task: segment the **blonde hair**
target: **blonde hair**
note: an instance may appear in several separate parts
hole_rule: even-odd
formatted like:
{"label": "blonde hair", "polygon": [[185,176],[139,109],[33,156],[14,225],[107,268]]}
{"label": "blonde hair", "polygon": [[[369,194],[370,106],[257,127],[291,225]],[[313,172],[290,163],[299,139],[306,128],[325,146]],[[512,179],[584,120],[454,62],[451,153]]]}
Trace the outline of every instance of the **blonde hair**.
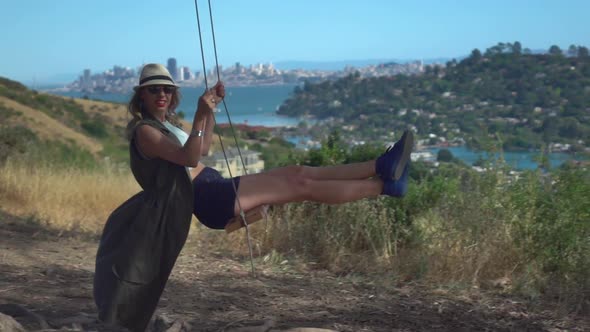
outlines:
{"label": "blonde hair", "polygon": [[[128,140],[132,140],[133,130],[138,122],[147,117],[151,117],[148,113],[143,107],[141,97],[141,90],[145,87],[142,87],[137,89],[130,100],[128,104],[128,112],[132,118],[127,124],[126,133]],[[182,125],[175,111],[180,102],[181,96],[180,92],[177,87],[171,97],[171,101],[167,112],[165,116],[165,120],[176,126],[182,129]]]}

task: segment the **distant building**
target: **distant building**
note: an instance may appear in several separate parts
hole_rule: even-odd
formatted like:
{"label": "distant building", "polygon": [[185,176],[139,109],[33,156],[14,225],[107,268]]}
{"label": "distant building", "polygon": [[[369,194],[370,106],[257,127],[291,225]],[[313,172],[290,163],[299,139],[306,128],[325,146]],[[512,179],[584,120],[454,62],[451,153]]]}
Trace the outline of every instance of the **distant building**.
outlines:
{"label": "distant building", "polygon": [[179,80],[179,78],[177,66],[177,62],[175,58],[169,58],[167,62],[167,68],[170,73],[175,81]]}
{"label": "distant building", "polygon": [[[237,176],[244,175],[242,163],[237,148],[233,148],[225,150],[228,162],[227,164],[222,150],[215,152],[201,159],[201,162],[205,165],[216,169],[224,177],[229,178],[231,170],[231,176]],[[248,174],[258,173],[264,170],[264,161],[260,157],[260,153],[255,151],[250,150],[244,149],[240,149],[244,162],[245,167]]]}
{"label": "distant building", "polygon": [[245,68],[239,63],[241,62],[236,62],[234,66],[234,68],[233,73],[237,75],[242,74],[245,72]]}
{"label": "distant building", "polygon": [[207,78],[208,77],[216,79],[219,71],[219,74],[223,73],[223,67],[224,66],[220,65],[219,66],[211,68],[207,74]]}
{"label": "distant building", "polygon": [[89,69],[84,69],[83,74],[83,75],[80,80],[80,86],[82,89],[83,90],[87,90],[85,91],[92,89],[91,70]]}
{"label": "distant building", "polygon": [[185,66],[181,66],[179,69],[180,74],[179,81],[188,80],[194,80],[195,78],[194,74],[191,72],[189,67]]}
{"label": "distant building", "polygon": [[85,69],[83,72],[84,81],[87,82],[90,80],[91,74],[91,70],[89,69]]}

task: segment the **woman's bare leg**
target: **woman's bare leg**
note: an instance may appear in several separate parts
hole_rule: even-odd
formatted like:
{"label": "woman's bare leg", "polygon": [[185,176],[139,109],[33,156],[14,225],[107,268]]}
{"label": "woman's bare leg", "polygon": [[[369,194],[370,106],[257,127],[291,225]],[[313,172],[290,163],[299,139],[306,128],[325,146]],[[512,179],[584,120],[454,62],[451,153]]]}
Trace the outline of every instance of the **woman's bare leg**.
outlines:
{"label": "woman's bare leg", "polygon": [[[383,182],[379,179],[319,180],[305,176],[303,172],[296,174],[291,174],[285,170],[277,172],[268,172],[241,177],[238,192],[235,208],[236,216],[240,211],[240,206],[245,211],[266,204],[281,204],[291,202],[312,201],[329,204],[346,203],[364,198],[377,196],[383,191]],[[283,172],[289,175],[282,175]]]}
{"label": "woman's bare leg", "polygon": [[289,176],[300,175],[306,178],[318,180],[342,180],[365,179],[375,176],[375,160],[370,161],[331,166],[316,167],[306,166],[289,166],[273,169],[265,172],[265,174],[285,176]]}

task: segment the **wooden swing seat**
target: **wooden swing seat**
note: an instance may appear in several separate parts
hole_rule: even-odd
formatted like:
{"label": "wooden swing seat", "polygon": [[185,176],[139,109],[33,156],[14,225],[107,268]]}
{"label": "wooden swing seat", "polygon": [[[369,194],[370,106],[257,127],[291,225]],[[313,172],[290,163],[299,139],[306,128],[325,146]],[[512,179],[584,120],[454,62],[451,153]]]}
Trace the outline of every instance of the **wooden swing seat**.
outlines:
{"label": "wooden swing seat", "polygon": [[[248,225],[258,221],[266,217],[267,215],[268,205],[263,205],[245,212],[245,220]],[[245,226],[241,215],[238,215],[229,220],[230,221],[226,224],[225,229],[226,233],[230,233],[239,229]]]}

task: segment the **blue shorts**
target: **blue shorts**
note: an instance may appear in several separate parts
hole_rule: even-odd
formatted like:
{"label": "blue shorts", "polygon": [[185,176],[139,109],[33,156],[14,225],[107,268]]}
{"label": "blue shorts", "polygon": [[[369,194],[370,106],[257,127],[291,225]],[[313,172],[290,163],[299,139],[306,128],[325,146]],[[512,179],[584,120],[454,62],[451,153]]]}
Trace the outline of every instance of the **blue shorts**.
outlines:
{"label": "blue shorts", "polygon": [[[193,212],[200,222],[206,226],[213,229],[224,229],[228,221],[235,216],[234,211],[236,196],[236,192],[239,186],[240,177],[235,177],[231,179],[223,178],[217,170],[206,166],[193,180],[194,202],[194,208]],[[235,184],[235,192],[232,183],[232,179]]]}

